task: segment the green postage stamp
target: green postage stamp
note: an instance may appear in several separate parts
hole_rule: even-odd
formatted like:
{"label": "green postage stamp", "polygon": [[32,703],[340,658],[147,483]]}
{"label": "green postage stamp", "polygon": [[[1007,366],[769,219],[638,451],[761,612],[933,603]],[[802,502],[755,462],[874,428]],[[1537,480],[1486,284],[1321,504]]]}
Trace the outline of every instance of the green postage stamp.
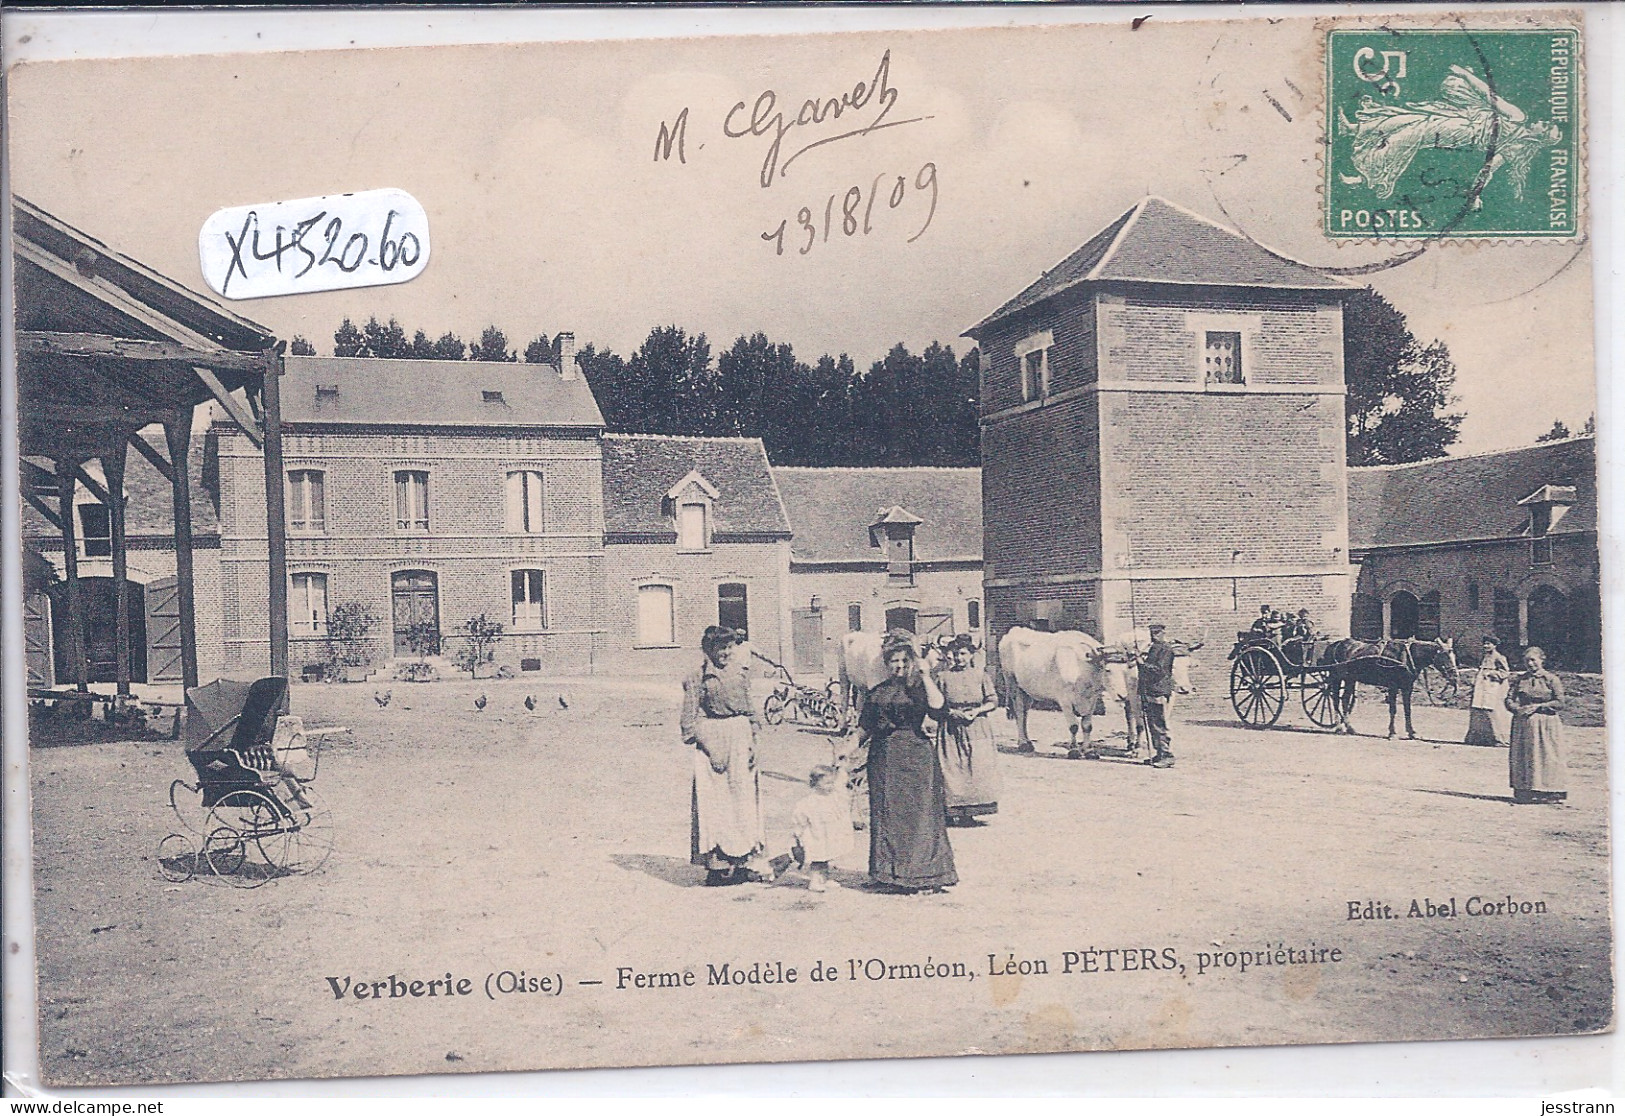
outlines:
{"label": "green postage stamp", "polygon": [[1419,29],[1370,27],[1327,31],[1327,83],[1325,231],[1332,238],[1378,238],[1575,237],[1579,231],[1581,151],[1580,35],[1573,27],[1534,29]]}

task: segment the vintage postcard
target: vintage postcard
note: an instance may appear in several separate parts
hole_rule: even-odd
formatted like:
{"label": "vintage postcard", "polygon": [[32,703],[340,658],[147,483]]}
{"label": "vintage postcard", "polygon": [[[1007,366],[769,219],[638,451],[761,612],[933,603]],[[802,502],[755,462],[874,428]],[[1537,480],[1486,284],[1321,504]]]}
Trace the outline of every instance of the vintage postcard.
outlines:
{"label": "vintage postcard", "polygon": [[1614,1027],[1584,12],[1542,9],[1177,18],[972,29],[284,52],[20,64],[8,72],[22,559],[27,715],[40,1073],[49,1086],[1583,1034]]}

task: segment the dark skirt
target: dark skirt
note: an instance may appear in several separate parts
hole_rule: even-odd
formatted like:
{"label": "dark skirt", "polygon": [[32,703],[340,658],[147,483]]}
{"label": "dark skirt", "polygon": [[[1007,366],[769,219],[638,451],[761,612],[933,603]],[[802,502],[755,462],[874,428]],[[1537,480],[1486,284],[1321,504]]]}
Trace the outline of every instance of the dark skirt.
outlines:
{"label": "dark skirt", "polygon": [[870,810],[870,876],[879,884],[914,889],[951,886],[958,882],[946,826],[946,790],[935,744],[917,730],[899,729],[872,742],[868,763]]}

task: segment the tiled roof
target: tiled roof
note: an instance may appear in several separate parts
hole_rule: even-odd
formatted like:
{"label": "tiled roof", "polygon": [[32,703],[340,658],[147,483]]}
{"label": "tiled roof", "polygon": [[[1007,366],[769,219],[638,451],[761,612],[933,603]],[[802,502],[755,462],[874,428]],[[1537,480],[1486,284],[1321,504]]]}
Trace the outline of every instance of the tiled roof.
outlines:
{"label": "tiled roof", "polygon": [[1222,226],[1154,195],[1141,201],[968,332],[973,335],[988,326],[1083,282],[1104,281],[1164,283],[1199,286],[1264,287],[1281,289],[1346,290],[1349,284],[1268,250],[1240,232]]}
{"label": "tiled roof", "polygon": [[1518,503],[1546,485],[1575,488],[1575,502],[1550,531],[1556,536],[1597,530],[1597,494],[1594,438],[1581,437],[1509,450],[1402,465],[1349,469],[1349,542],[1353,549],[1520,537],[1526,535],[1530,512]]}
{"label": "tiled roof", "polygon": [[564,380],[554,366],[544,364],[309,356],[287,358],[280,391],[284,422],[359,425],[415,425],[489,427],[538,426],[601,427],[604,421],[584,377]]}
{"label": "tiled roof", "polygon": [[889,509],[900,508],[922,521],[915,532],[915,559],[921,561],[956,559],[981,560],[983,543],[980,468],[844,468],[774,467],[793,530],[792,560],[808,562],[851,561],[884,561],[883,551],[871,545],[869,526]]}
{"label": "tiled roof", "polygon": [[[143,457],[132,449],[127,455],[125,483],[127,523],[126,538],[173,538],[174,524],[171,484]],[[218,517],[212,499],[203,482],[204,437],[196,434],[192,439],[188,455],[194,536],[219,533]],[[20,514],[23,537],[60,540],[61,533],[25,501]],[[155,445],[164,446],[160,431],[148,439]],[[47,499],[47,506],[55,510],[57,504],[54,494]],[[100,470],[92,470],[92,475],[101,480]],[[162,454],[168,458],[166,447]]]}
{"label": "tiled roof", "polygon": [[699,437],[609,434],[603,438],[603,493],[606,535],[639,535],[675,539],[675,527],[666,507],[668,492],[692,472],[697,472],[719,492],[712,510],[711,537],[726,542],[729,536],[788,537],[791,530],[760,438]]}

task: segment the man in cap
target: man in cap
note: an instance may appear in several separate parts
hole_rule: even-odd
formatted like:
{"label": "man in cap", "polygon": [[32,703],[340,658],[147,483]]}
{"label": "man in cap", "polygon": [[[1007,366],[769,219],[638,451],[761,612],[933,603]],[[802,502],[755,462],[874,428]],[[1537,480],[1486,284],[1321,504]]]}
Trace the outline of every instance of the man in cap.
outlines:
{"label": "man in cap", "polygon": [[1174,765],[1170,734],[1167,723],[1167,708],[1175,689],[1173,672],[1175,657],[1174,649],[1165,639],[1165,624],[1154,623],[1149,626],[1151,643],[1140,659],[1138,690],[1146,723],[1150,733],[1154,753],[1148,764],[1157,768],[1168,768]]}

